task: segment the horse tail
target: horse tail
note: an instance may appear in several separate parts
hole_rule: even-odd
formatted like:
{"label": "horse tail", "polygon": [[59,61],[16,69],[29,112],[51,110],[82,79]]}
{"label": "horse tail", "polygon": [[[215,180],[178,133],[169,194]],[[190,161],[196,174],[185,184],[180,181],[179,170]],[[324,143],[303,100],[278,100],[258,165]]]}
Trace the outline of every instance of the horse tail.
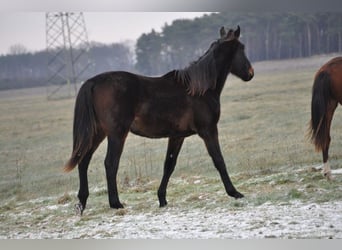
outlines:
{"label": "horse tail", "polygon": [[330,85],[331,80],[329,75],[326,71],[321,71],[316,75],[313,86],[312,91],[311,113],[310,130],[309,132],[311,136],[311,142],[314,144],[317,151],[321,151],[323,149],[328,145],[329,141],[329,131],[327,117],[327,112],[328,104],[330,97]]}
{"label": "horse tail", "polygon": [[97,132],[97,121],[95,112],[92,100],[92,91],[94,83],[88,80],[88,81],[84,83],[80,89],[76,99],[75,107],[74,111],[73,132],[73,149],[71,157],[64,167],[64,172],[69,172],[75,168],[75,167],[93,147],[93,139]]}

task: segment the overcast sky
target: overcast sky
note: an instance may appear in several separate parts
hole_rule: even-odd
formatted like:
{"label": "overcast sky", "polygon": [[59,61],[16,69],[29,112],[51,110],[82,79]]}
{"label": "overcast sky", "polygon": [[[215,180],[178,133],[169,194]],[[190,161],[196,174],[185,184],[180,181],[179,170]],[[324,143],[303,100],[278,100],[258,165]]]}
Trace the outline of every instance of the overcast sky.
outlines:
{"label": "overcast sky", "polygon": [[[89,39],[90,41],[94,41],[106,43],[121,42],[127,40],[135,40],[143,33],[149,32],[153,29],[160,31],[165,24],[171,24],[173,20],[181,18],[192,19],[196,17],[203,16],[205,12],[84,12],[84,16]],[[0,54],[7,54],[11,45],[16,44],[22,44],[30,51],[42,50],[46,47],[45,14],[44,12],[0,12]]]}

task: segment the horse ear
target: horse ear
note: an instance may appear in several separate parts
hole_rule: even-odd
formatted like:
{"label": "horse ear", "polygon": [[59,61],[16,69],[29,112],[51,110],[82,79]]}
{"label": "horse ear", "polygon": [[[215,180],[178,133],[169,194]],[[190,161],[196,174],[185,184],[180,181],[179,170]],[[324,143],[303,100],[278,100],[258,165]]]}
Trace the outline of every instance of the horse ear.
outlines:
{"label": "horse ear", "polygon": [[240,34],[240,27],[238,24],[237,28],[238,29],[234,31],[234,34],[235,38],[239,38]]}
{"label": "horse ear", "polygon": [[225,28],[222,26],[220,30],[220,37],[223,38],[225,37],[227,33],[226,32]]}

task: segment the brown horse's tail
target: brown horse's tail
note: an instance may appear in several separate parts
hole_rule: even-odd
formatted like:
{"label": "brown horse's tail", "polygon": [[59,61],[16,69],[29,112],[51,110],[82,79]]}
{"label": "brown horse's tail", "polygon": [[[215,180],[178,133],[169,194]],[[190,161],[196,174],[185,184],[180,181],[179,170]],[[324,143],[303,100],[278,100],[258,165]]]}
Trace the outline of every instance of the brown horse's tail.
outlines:
{"label": "brown horse's tail", "polygon": [[317,151],[320,151],[328,145],[329,141],[329,131],[327,119],[327,110],[328,104],[330,97],[330,82],[331,82],[329,74],[324,71],[322,71],[316,75],[312,90],[311,114],[310,129],[309,131],[312,143],[314,144]]}
{"label": "brown horse's tail", "polygon": [[69,172],[75,168],[75,167],[84,157],[92,148],[93,139],[95,135],[97,130],[96,123],[96,117],[94,108],[92,100],[92,96],[93,82],[87,81],[81,87],[77,96],[75,106],[74,112],[73,133],[73,149],[71,157],[64,167],[64,172]]}

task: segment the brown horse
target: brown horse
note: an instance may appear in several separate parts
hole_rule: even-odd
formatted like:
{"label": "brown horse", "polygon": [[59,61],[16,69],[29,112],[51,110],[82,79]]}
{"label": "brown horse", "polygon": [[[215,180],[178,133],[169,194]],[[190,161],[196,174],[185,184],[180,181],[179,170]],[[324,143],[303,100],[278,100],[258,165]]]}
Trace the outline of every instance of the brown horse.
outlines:
{"label": "brown horse", "polygon": [[329,156],[328,153],[331,139],[330,134],[330,128],[335,109],[337,108],[338,103],[342,104],[342,57],[336,57],[329,61],[320,68],[316,74],[312,90],[311,114],[310,131],[311,139],[317,151],[322,151],[323,161],[323,173],[330,181],[331,177],[331,170],[328,161]]}
{"label": "brown horse", "polygon": [[227,194],[235,198],[243,198],[242,194],[237,191],[230,180],[219,145],[217,124],[220,116],[220,95],[227,77],[230,72],[245,81],[250,81],[255,73],[244,53],[244,45],[238,40],[240,33],[240,29],[227,31],[222,27],[220,31],[221,37],[213,43],[205,54],[187,67],[181,70],[174,70],[160,77],[148,77],[125,72],[109,72],[98,75],[86,81],[81,87],[76,100],[75,106],[73,132],[73,151],[70,159],[64,167],[65,171],[71,171],[78,163],[80,186],[78,196],[80,203],[76,206],[81,214],[85,208],[87,199],[89,195],[87,173],[89,163],[94,152],[106,136],[108,144],[105,165],[110,208],[122,208],[123,206],[119,200],[116,179],[120,158],[128,131],[138,135],[151,138],[157,138],[168,137],[169,139],[162,180],[158,192],[160,207],[166,206],[166,190],[169,179],[175,167],[178,155],[185,137],[197,134],[202,138],[226,189]]}

